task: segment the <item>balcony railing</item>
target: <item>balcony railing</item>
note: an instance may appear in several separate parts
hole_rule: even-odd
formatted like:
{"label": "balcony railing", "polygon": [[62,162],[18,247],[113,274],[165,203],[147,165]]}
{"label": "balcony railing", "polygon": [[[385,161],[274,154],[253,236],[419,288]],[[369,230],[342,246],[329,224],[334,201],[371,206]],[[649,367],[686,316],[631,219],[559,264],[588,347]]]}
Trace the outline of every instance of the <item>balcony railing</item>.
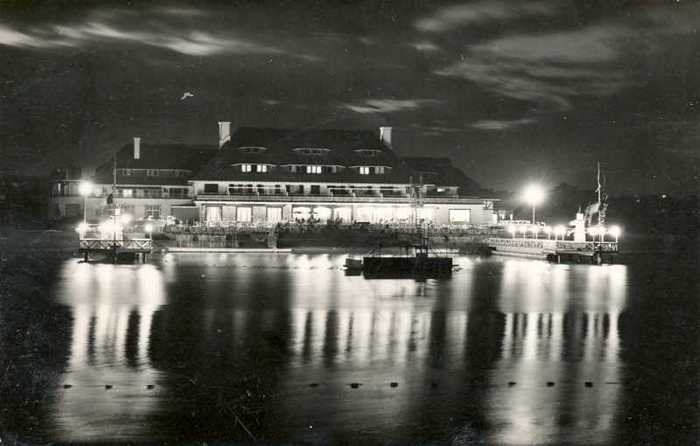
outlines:
{"label": "balcony railing", "polygon": [[[253,193],[249,194],[199,194],[194,197],[195,201],[214,202],[228,201],[295,202],[328,202],[328,201],[340,203],[411,203],[412,199],[406,193],[401,196],[388,196],[377,192],[371,195],[360,195],[356,192],[348,195],[315,195],[307,194],[269,195]],[[423,203],[428,202],[432,204],[483,204],[483,199],[456,197],[432,197],[421,199]]]}

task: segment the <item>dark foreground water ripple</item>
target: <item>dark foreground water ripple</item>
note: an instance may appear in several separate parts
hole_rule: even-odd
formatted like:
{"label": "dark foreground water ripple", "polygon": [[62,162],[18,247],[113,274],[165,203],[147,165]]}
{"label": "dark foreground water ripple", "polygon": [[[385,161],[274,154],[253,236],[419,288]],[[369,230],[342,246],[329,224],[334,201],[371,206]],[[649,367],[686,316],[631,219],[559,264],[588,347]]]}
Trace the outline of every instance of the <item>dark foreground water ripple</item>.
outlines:
{"label": "dark foreground water ripple", "polygon": [[[25,441],[83,442],[114,441],[175,443],[189,440],[280,441],[331,443],[431,441],[458,444],[690,444],[700,439],[700,313],[697,250],[687,246],[679,255],[635,256],[622,265],[556,265],[530,260],[459,258],[460,271],[447,280],[368,280],[342,272],[343,255],[167,255],[158,264],[134,265],[85,264],[73,259],[62,263],[58,276],[47,284],[49,297],[29,304],[0,306],[0,380],[3,438]],[[24,333],[24,325],[39,333]]]}

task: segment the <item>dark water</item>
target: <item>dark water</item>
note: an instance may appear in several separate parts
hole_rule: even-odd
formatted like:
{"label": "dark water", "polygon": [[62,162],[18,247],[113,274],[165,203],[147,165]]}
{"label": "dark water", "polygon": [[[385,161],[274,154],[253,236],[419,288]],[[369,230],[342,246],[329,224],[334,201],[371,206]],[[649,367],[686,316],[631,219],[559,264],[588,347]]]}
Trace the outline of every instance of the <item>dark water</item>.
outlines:
{"label": "dark water", "polygon": [[532,260],[459,258],[462,269],[449,280],[371,280],[344,276],[342,255],[170,255],[153,265],[104,265],[65,261],[56,279],[50,279],[48,302],[36,302],[29,334],[22,331],[18,307],[0,306],[1,337],[2,439],[7,440],[66,442],[116,441],[177,443],[190,440],[281,441],[329,443],[422,442],[465,444],[697,444],[700,440],[700,309],[696,248],[685,246],[677,256],[633,255],[625,264],[601,266],[551,264]]}

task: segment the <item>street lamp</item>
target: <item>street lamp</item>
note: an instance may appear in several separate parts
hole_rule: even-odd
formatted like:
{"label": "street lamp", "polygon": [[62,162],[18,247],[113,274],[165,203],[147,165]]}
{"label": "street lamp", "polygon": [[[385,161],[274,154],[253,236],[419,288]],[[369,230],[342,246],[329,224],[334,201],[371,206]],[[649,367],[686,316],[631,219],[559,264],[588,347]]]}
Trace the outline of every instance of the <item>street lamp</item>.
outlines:
{"label": "street lamp", "polygon": [[510,234],[511,234],[514,239],[517,231],[516,226],[513,225],[509,225],[507,229]]}
{"label": "street lamp", "polygon": [[536,206],[540,204],[544,201],[545,196],[545,192],[541,185],[535,184],[530,184],[524,189],[523,195],[524,201],[532,206],[532,224],[536,224]]}
{"label": "street lamp", "polygon": [[145,225],[144,228],[148,236],[148,238],[152,238],[153,225],[149,223]]}
{"label": "street lamp", "polygon": [[522,232],[523,236],[523,238],[526,238],[527,228],[528,227],[524,225],[520,225],[518,229]]}
{"label": "street lamp", "polygon": [[532,224],[534,225],[530,226],[530,230],[533,234],[533,238],[537,239],[538,237],[538,229],[539,229],[536,225]]}
{"label": "street lamp", "polygon": [[614,237],[616,244],[618,241],[619,237],[621,234],[621,229],[620,227],[615,225],[616,226],[611,226],[608,231],[608,234],[613,237]]}
{"label": "street lamp", "polygon": [[88,181],[81,181],[78,188],[79,192],[84,198],[84,219],[83,223],[87,224],[87,198],[93,191],[93,184]]}
{"label": "street lamp", "polygon": [[88,228],[88,225],[85,223],[80,223],[76,228],[76,232],[78,232],[79,233],[81,238],[84,238],[84,236]]}
{"label": "street lamp", "polygon": [[593,227],[590,227],[588,233],[591,235],[592,241],[595,241],[596,236],[599,234],[599,228],[595,226],[591,226]]}
{"label": "street lamp", "polygon": [[555,241],[559,235],[563,241],[565,235],[566,229],[564,226],[560,225],[559,225],[554,228],[555,236]]}

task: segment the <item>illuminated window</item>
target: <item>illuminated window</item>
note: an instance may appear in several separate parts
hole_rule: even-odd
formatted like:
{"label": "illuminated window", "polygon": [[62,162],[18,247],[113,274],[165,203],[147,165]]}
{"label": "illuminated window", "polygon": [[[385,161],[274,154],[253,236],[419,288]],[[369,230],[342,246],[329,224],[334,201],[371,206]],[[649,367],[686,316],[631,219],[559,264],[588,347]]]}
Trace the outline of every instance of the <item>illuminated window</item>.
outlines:
{"label": "illuminated window", "polygon": [[261,173],[265,173],[267,172],[267,168],[268,166],[264,164],[258,164],[256,167],[256,172]]}
{"label": "illuminated window", "polygon": [[252,165],[250,164],[242,164],[241,167],[241,171],[244,173],[248,173],[252,172]]}
{"label": "illuminated window", "polygon": [[161,213],[161,206],[159,205],[145,205],[145,215],[143,215],[147,218],[156,219],[160,219]]}
{"label": "illuminated window", "polygon": [[306,173],[309,174],[321,174],[322,172],[322,166],[318,165],[307,165],[306,168]]}
{"label": "illuminated window", "polygon": [[122,192],[122,196],[125,198],[131,198],[133,195],[133,190],[131,189],[123,189]]}
{"label": "illuminated window", "polygon": [[449,222],[455,224],[462,224],[470,222],[470,209],[449,209]]}
{"label": "illuminated window", "polygon": [[370,173],[370,167],[364,166],[363,166],[359,168],[359,174],[362,175],[369,175]]}
{"label": "illuminated window", "polygon": [[277,223],[281,221],[282,219],[282,209],[278,207],[274,208],[267,208],[267,221],[271,223]]}
{"label": "illuminated window", "polygon": [[376,167],[375,168],[375,173],[378,174],[384,174],[385,171],[383,166],[378,166]]}
{"label": "illuminated window", "polygon": [[433,221],[434,219],[434,209],[432,208],[427,208],[423,207],[425,208],[417,208],[416,211],[416,217],[420,222],[420,220]]}
{"label": "illuminated window", "polygon": [[239,222],[251,222],[252,220],[252,209],[249,207],[237,207],[236,212],[236,220]]}

